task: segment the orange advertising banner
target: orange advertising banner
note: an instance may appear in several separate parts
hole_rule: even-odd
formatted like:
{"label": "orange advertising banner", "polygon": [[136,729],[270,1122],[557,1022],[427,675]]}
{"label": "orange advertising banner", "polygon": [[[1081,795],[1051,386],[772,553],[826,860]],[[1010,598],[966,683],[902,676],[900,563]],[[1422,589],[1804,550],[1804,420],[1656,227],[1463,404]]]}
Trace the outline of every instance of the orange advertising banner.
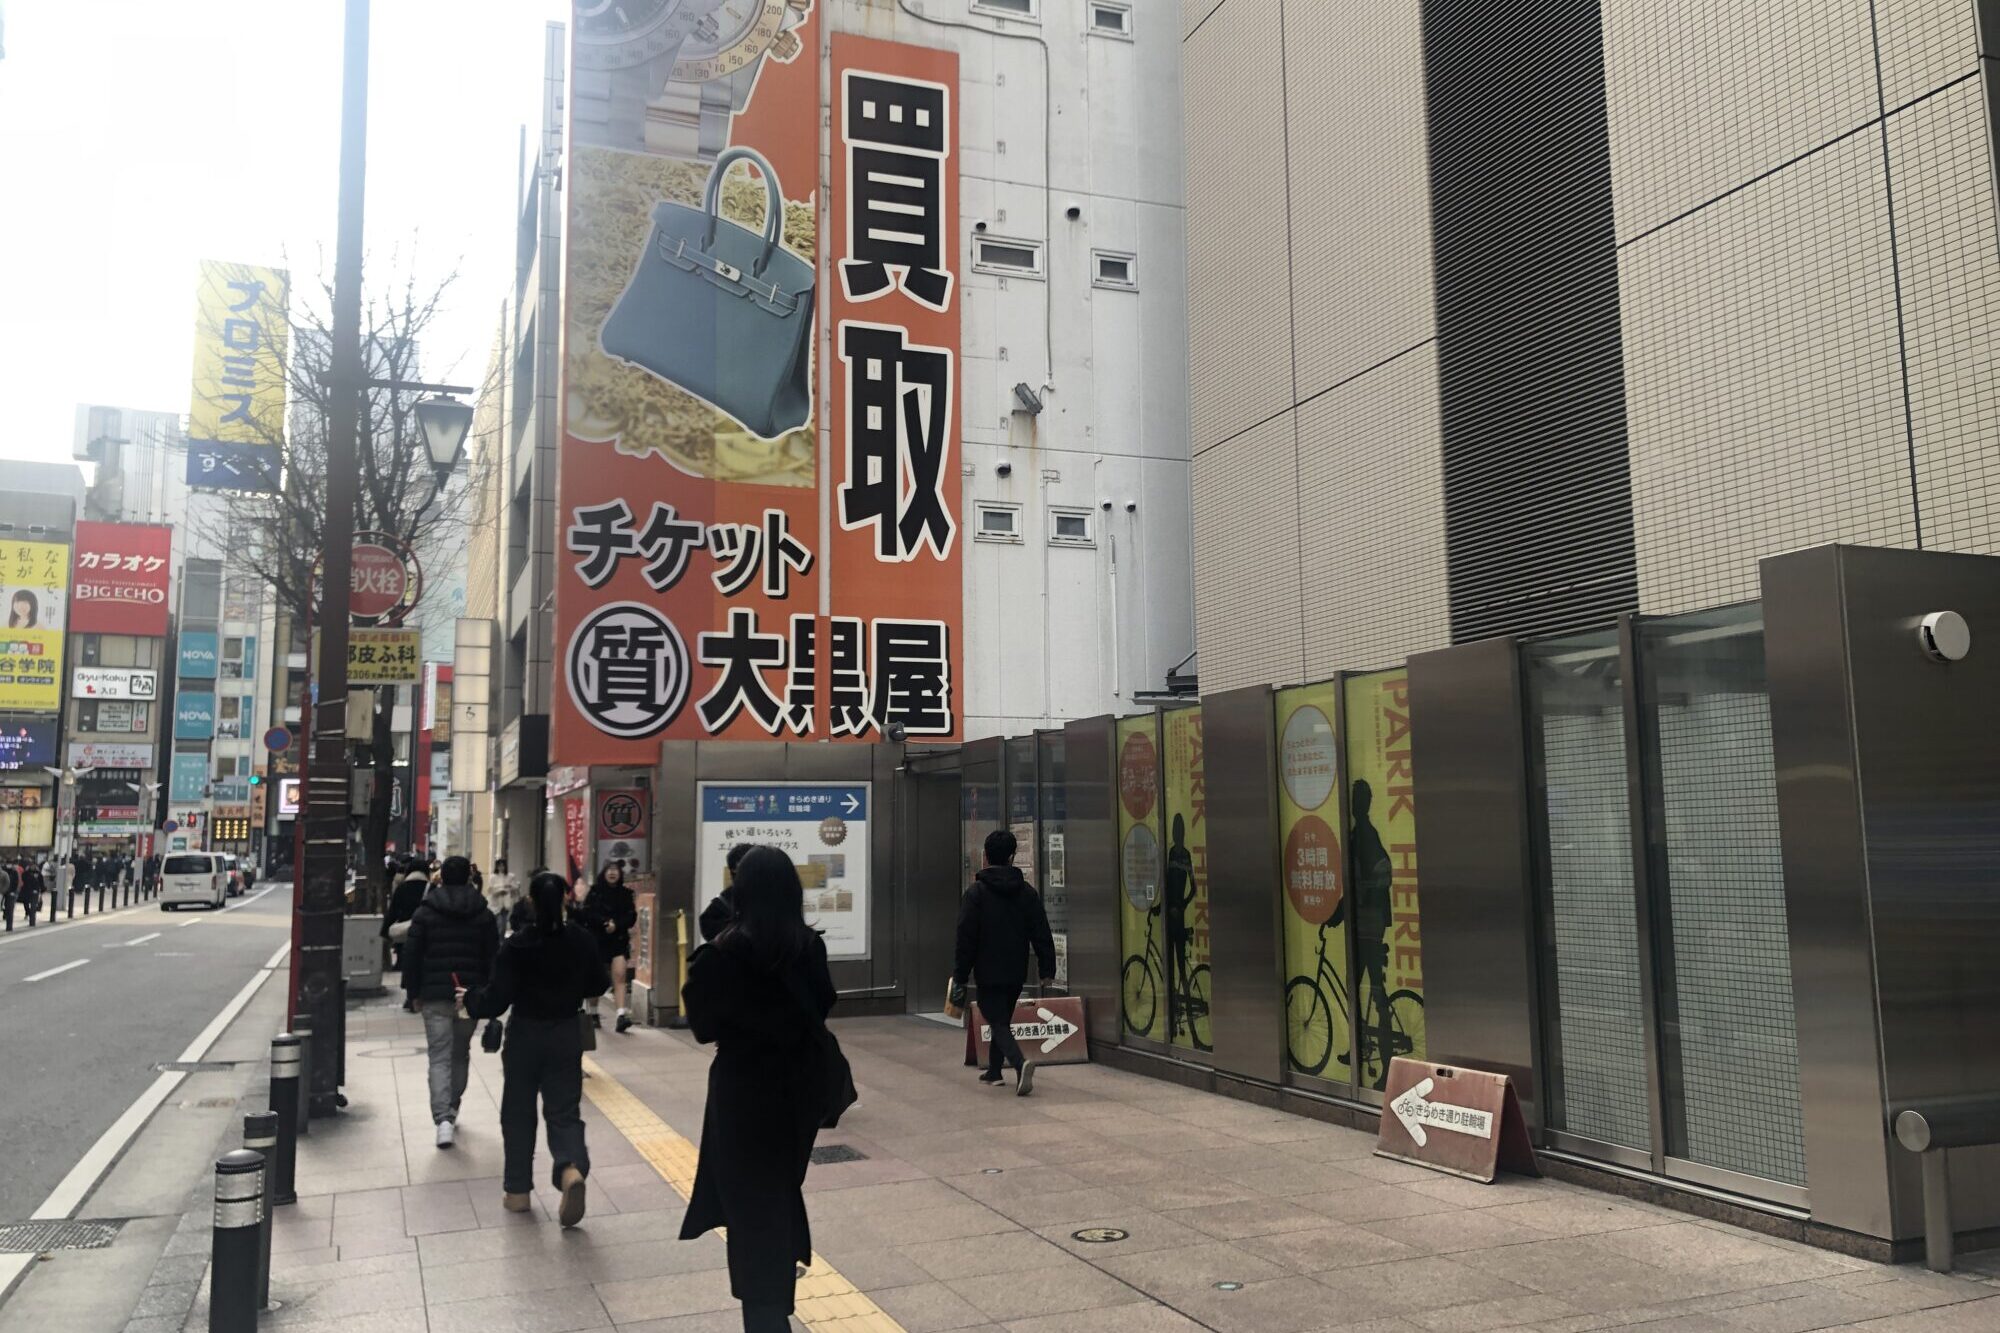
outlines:
{"label": "orange advertising banner", "polygon": [[[821,5],[812,0],[760,0],[725,22],[691,22],[692,6],[574,6],[558,541],[553,762],[568,765],[652,763],[661,739],[797,740],[958,735],[961,706],[956,258],[956,57],[950,53],[840,37],[832,45],[832,88],[821,86]],[[830,181],[821,179],[822,108],[835,127]]]}

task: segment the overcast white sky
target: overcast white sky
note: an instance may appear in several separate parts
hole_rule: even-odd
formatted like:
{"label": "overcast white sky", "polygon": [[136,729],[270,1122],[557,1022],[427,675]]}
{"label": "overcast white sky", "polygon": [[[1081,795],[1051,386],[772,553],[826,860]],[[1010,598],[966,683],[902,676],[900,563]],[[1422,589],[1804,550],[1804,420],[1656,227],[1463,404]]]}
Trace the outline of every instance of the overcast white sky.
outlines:
{"label": "overcast white sky", "polygon": [[[207,258],[278,265],[289,258],[297,290],[331,262],[336,222],[342,0],[0,0],[6,52],[0,63],[0,457],[63,461],[70,456],[75,405],[81,402],[187,411],[196,261]],[[512,272],[519,126],[538,119],[545,21],[566,18],[569,0],[374,0],[366,228],[371,260],[416,245],[420,282],[460,270],[450,309],[424,347],[425,374],[468,384],[482,372]]]}

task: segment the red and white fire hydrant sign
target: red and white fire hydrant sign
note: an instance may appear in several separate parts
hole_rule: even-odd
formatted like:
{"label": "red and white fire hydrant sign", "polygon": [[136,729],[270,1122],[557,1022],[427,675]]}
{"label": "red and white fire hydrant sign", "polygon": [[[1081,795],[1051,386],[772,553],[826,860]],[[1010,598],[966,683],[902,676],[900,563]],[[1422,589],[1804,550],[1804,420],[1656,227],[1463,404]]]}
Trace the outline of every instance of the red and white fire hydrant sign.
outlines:
{"label": "red and white fire hydrant sign", "polygon": [[[1085,1025],[1085,1001],[1080,997],[1022,998],[1016,1005],[1011,1025],[1013,1034],[1025,1057],[1039,1065],[1088,1063],[1089,1057]],[[987,1062],[991,1030],[972,1000],[966,1003],[966,1064],[982,1066]]]}
{"label": "red and white fire hydrant sign", "polygon": [[1516,1093],[1507,1075],[1399,1058],[1391,1063],[1376,1154],[1489,1183],[1501,1169],[1529,1176],[1540,1175]]}

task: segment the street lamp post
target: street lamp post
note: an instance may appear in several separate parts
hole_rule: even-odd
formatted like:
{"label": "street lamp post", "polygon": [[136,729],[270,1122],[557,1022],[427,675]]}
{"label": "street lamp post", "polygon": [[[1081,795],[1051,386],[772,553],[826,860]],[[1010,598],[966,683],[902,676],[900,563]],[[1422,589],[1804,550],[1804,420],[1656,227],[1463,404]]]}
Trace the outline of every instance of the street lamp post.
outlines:
{"label": "street lamp post", "polygon": [[360,342],[370,0],[346,0],[338,213],[329,374],[326,498],[320,578],[318,692],[305,763],[304,840],[301,888],[295,903],[290,1014],[310,1019],[319,1053],[311,1062],[310,1108],[329,1113],[339,1102],[338,1071],[345,1038],[343,982],[345,840],[347,821],[346,729],[348,629],[357,455],[365,378]]}
{"label": "street lamp post", "polygon": [[156,782],[127,784],[139,798],[137,826],[133,836],[133,854],[131,868],[131,889],[128,901],[137,901],[143,891],[144,861],[143,841],[145,830],[151,826],[155,797],[163,784]]}

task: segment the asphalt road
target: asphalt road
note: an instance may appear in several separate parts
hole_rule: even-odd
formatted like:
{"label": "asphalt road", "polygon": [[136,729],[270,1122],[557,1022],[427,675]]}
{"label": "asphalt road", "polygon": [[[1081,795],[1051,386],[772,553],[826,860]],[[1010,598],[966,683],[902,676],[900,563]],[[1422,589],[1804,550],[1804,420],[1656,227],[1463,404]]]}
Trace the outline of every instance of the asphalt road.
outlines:
{"label": "asphalt road", "polygon": [[26,1220],[94,1143],[154,1081],[161,1065],[176,1060],[289,937],[290,885],[260,886],[247,897],[232,900],[226,912],[187,908],[165,913],[150,901],[121,911],[42,924],[29,931],[18,913],[14,933],[0,935],[0,1140],[6,1159],[0,1170],[0,1224]]}

